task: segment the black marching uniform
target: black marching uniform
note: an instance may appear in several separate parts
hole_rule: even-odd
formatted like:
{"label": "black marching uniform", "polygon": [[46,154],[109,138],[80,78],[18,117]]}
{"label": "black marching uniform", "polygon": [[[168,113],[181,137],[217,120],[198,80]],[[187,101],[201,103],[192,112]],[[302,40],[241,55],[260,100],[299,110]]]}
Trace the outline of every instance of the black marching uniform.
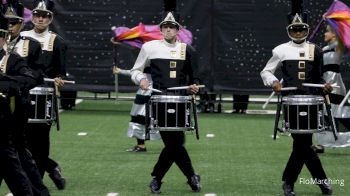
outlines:
{"label": "black marching uniform", "polygon": [[[266,66],[261,73],[261,76],[266,86],[272,86],[273,82],[278,82],[278,79],[273,75],[276,69],[280,68],[282,72],[283,82],[283,87],[298,87],[298,90],[292,91],[283,91],[282,96],[291,95],[322,95],[323,91],[319,88],[312,88],[302,87],[302,83],[307,83],[324,84],[324,80],[322,78],[322,52],[320,48],[311,43],[304,40],[301,43],[292,41],[282,44],[273,49],[273,55],[268,62]],[[320,160],[318,156],[312,148],[312,134],[291,134],[293,138],[293,150],[283,173],[282,180],[284,183],[283,189],[285,190],[285,195],[296,195],[293,191],[294,185],[301,171],[304,164],[305,164],[314,179],[320,182],[326,182],[327,178]],[[326,193],[330,187],[326,184],[319,184],[322,192]],[[286,191],[288,187],[289,191]]]}
{"label": "black marching uniform", "polygon": [[[30,101],[29,94],[29,90],[35,86],[42,83],[42,75],[39,69],[41,65],[39,58],[41,54],[40,44],[33,40],[18,36],[15,38],[12,32],[11,40],[2,47],[11,55],[19,55],[20,57],[24,57],[24,61],[30,72],[36,81],[34,85],[27,82],[21,85],[20,95],[16,104],[16,108],[13,113],[15,122],[13,125],[15,130],[12,136],[12,140],[17,152],[22,166],[32,185],[32,190],[34,195],[49,195],[48,189],[43,183],[35,162],[29,150],[28,152],[25,134],[25,126],[28,119],[28,114]],[[8,3],[3,5],[1,10],[5,12],[5,16],[11,25],[23,25],[23,16],[24,6],[16,1],[8,1]],[[33,50],[28,50],[30,46]],[[28,58],[28,54],[32,55]]]}
{"label": "black marching uniform", "polygon": [[[189,46],[183,43],[178,42],[171,44],[163,40],[156,40],[145,43],[141,49],[141,50],[131,73],[132,80],[138,85],[142,79],[145,79],[143,72],[145,68],[151,68],[151,75],[153,83],[153,88],[159,89],[166,93],[168,87],[182,86],[192,84],[194,84],[194,78],[192,58],[192,53]],[[150,186],[155,182],[157,185],[155,191],[159,191],[162,180],[166,173],[174,162],[177,164],[180,169],[190,182],[194,176],[198,177],[195,173],[188,153],[184,145],[185,143],[185,135],[183,131],[160,131],[161,137],[165,146],[162,151],[156,164],[151,174],[154,178]],[[184,92],[179,92],[175,95],[185,95]],[[168,91],[166,94],[174,95],[173,92]],[[151,187],[152,192],[154,191]]]}
{"label": "black marching uniform", "polygon": [[[4,50],[1,50],[0,54],[1,64],[1,78],[9,77],[17,87],[13,101],[9,97],[6,101],[11,107],[7,107],[1,108],[2,115],[0,120],[4,120],[4,127],[5,131],[0,134],[6,133],[5,137],[1,137],[1,150],[0,181],[3,178],[14,195],[30,195],[44,193],[45,191],[48,196],[47,188],[41,184],[40,186],[32,186],[38,181],[32,181],[28,178],[35,177],[36,171],[35,163],[32,160],[28,151],[23,146],[24,144],[22,140],[24,136],[22,126],[23,122],[19,113],[21,113],[25,107],[26,96],[28,91],[40,82],[42,79],[39,75],[28,68],[24,60],[19,56],[15,54],[6,55]],[[6,77],[2,75],[6,73]],[[12,96],[10,92],[8,96]]]}
{"label": "black marching uniform", "polygon": [[[33,38],[37,40],[41,43],[42,47],[42,54],[41,58],[44,65],[42,70],[46,78],[50,78],[63,77],[66,73],[65,69],[66,57],[66,50],[67,48],[62,38],[56,34],[51,32],[47,30],[40,34],[37,33],[33,30],[29,31],[25,31],[20,34],[24,35],[24,36]],[[59,164],[50,158],[49,159],[50,143],[50,136],[51,123],[28,123],[27,130],[29,143],[29,147],[32,153],[34,158],[37,162],[40,173],[43,177],[45,171],[51,174],[56,170]],[[46,83],[46,86],[53,87],[52,85]]]}
{"label": "black marching uniform", "polygon": [[[43,184],[42,179],[37,166],[30,152],[28,152],[28,148],[27,137],[25,129],[29,117],[30,105],[29,89],[21,93],[21,101],[23,107],[18,107],[15,113],[17,121],[20,121],[20,123],[16,123],[16,129],[18,134],[14,138],[14,142],[18,151],[21,163],[31,182],[33,187],[34,194],[48,194],[47,187]],[[42,77],[43,62],[41,60],[41,55],[42,53],[40,43],[33,39],[28,37],[18,36],[5,45],[4,44],[4,49],[11,50],[17,54],[24,59],[26,64],[33,72]]]}

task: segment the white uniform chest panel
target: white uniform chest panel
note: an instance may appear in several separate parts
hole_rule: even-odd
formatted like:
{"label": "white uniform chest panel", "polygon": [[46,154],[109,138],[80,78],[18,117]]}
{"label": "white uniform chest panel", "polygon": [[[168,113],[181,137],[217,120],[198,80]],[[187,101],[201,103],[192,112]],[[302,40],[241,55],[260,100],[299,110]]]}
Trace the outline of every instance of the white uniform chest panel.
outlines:
{"label": "white uniform chest panel", "polygon": [[148,44],[147,44],[145,49],[146,49],[148,55],[148,59],[166,59],[183,60],[185,59],[186,45],[179,43],[172,47],[167,45],[162,42],[164,41],[160,41],[156,40],[158,41],[151,42]]}
{"label": "white uniform chest panel", "polygon": [[[22,40],[18,41],[14,49],[15,52],[17,53],[22,57],[27,57],[28,55],[28,48],[24,48],[24,44],[25,40],[21,39]],[[27,45],[26,47],[28,47]],[[24,52],[25,51],[27,52]]]}
{"label": "white uniform chest panel", "polygon": [[53,34],[48,32],[42,35],[40,34],[35,33],[32,29],[31,31],[25,31],[20,34],[23,36],[27,36],[32,38],[38,41],[41,45],[41,49],[47,51],[52,51],[52,46],[50,45],[54,43],[49,43],[53,41],[51,37],[53,36]]}
{"label": "white uniform chest panel", "polygon": [[303,44],[303,46],[293,46],[292,44],[288,43],[284,44],[283,44],[275,48],[275,51],[279,57],[282,62],[284,61],[293,60],[298,60],[313,61],[314,59],[314,46],[309,44]]}

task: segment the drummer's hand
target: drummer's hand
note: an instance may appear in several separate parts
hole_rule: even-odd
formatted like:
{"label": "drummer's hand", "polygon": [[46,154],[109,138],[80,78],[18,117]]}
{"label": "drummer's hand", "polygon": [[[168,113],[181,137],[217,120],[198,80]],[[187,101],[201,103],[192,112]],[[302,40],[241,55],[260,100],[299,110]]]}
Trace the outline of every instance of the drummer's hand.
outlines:
{"label": "drummer's hand", "polygon": [[55,79],[54,77],[54,82],[57,87],[62,87],[64,84],[64,82],[61,77],[56,77]]}
{"label": "drummer's hand", "polygon": [[113,66],[113,74],[119,74],[121,71],[121,69],[116,66]]}
{"label": "drummer's hand", "polygon": [[189,86],[192,93],[195,94],[199,91],[199,87],[195,84],[193,84]]}
{"label": "drummer's hand", "polygon": [[273,90],[276,92],[280,92],[282,87],[282,84],[278,81],[274,81],[272,85]]}
{"label": "drummer's hand", "polygon": [[325,85],[324,83],[323,92],[326,94],[328,94],[332,92],[333,88],[330,83],[326,83]]}
{"label": "drummer's hand", "polygon": [[147,90],[150,85],[148,80],[146,79],[142,79],[139,86],[142,90]]}

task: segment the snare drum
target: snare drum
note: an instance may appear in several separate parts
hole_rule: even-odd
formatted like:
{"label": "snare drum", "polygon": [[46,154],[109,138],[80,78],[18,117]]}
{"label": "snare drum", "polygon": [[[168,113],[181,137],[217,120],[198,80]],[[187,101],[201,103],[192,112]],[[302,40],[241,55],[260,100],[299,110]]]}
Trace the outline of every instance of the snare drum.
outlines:
{"label": "snare drum", "polygon": [[49,123],[53,121],[54,119],[54,109],[53,94],[54,90],[53,88],[43,87],[36,87],[30,90],[30,100],[31,98],[30,105],[30,110],[28,122],[31,123]]}
{"label": "snare drum", "polygon": [[193,130],[193,124],[191,121],[191,111],[192,107],[191,96],[175,96],[159,95],[155,95],[150,98],[149,110],[150,120],[149,127],[151,130],[168,131],[176,131]]}
{"label": "snare drum", "polygon": [[324,119],[324,101],[323,97],[319,96],[305,95],[291,95],[293,96],[282,97],[283,119],[282,126],[285,131],[292,133],[300,134],[321,132],[325,130]]}

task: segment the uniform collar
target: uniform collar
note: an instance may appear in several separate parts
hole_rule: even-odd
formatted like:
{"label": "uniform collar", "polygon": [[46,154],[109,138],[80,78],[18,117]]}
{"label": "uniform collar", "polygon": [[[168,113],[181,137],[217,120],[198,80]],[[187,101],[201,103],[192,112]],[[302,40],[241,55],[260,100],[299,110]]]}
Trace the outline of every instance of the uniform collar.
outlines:
{"label": "uniform collar", "polygon": [[32,29],[34,35],[38,37],[44,37],[49,34],[49,32],[48,27],[44,32],[40,33],[35,32],[35,31],[36,30]]}
{"label": "uniform collar", "polygon": [[174,44],[172,44],[163,39],[162,41],[164,44],[165,45],[169,47],[176,47],[176,46],[178,43],[177,39]]}
{"label": "uniform collar", "polygon": [[289,42],[291,46],[298,47],[304,47],[306,43],[306,41],[304,41],[300,43],[296,43],[293,41],[291,41]]}

